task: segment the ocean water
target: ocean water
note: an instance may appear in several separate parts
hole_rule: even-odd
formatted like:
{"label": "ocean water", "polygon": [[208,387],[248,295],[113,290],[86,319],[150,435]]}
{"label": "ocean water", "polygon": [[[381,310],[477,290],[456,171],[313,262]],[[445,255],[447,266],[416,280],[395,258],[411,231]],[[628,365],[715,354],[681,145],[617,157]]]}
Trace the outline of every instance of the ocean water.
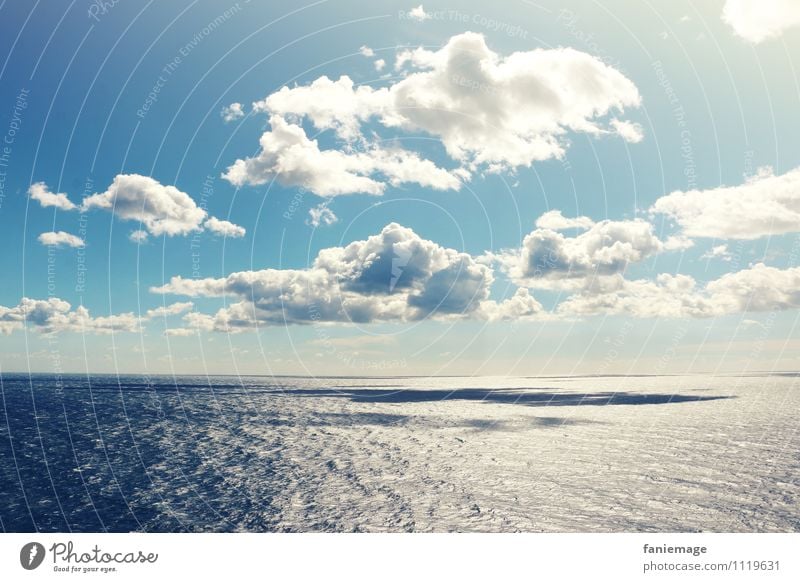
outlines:
{"label": "ocean water", "polygon": [[480,531],[800,531],[800,391],[798,375],[539,378],[339,378],[70,376],[2,375],[0,421],[0,526],[5,531],[133,531],[156,532],[213,531]]}

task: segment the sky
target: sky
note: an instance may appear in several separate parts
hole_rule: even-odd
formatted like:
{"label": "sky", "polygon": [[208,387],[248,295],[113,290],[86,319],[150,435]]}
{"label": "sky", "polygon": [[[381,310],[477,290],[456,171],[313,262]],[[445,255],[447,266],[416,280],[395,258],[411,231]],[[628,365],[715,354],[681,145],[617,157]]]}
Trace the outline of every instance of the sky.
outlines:
{"label": "sky", "polygon": [[800,305],[800,86],[793,56],[800,55],[800,5],[790,0],[719,0],[629,3],[622,0],[430,3],[321,1],[309,3],[188,0],[45,3],[9,0],[0,4],[0,263],[0,372],[361,375],[529,375],[717,373],[796,370],[800,367],[797,325]]}

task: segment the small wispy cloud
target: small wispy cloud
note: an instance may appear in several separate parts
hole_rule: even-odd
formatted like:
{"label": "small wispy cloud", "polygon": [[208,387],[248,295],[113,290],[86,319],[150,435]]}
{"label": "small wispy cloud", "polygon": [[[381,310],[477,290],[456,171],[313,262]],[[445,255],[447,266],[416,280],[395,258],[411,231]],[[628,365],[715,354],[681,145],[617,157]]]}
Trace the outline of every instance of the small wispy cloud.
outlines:
{"label": "small wispy cloud", "polygon": [[231,122],[244,117],[244,112],[242,103],[234,102],[227,106],[223,107],[221,112],[221,116],[226,123]]}
{"label": "small wispy cloud", "polygon": [[411,9],[408,13],[408,17],[421,22],[425,20],[431,19],[431,15],[426,12],[422,4],[416,7]]}
{"label": "small wispy cloud", "polygon": [[39,242],[47,246],[55,246],[57,247],[66,246],[74,248],[81,248],[85,246],[85,242],[78,236],[62,231],[57,231],[41,233],[38,238]]}

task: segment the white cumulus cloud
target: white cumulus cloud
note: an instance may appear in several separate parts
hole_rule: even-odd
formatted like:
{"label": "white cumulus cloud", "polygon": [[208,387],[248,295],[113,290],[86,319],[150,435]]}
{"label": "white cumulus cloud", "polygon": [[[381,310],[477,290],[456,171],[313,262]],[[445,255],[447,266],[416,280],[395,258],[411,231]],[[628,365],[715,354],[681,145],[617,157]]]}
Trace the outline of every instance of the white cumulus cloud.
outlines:
{"label": "white cumulus cloud", "polygon": [[725,22],[732,27],[736,34],[747,41],[755,44],[781,36],[786,30],[800,26],[800,3],[796,0],[726,0],[723,10],[722,17]]}
{"label": "white cumulus cloud", "polygon": [[140,317],[130,312],[106,316],[93,317],[85,306],[72,307],[70,303],[59,298],[52,297],[46,300],[33,299],[25,297],[16,306],[10,307],[0,306],[0,333],[9,334],[27,325],[33,329],[45,334],[50,334],[67,332],[105,334],[115,332],[143,332],[142,324],[144,321],[178,315],[191,310],[194,306],[192,302],[180,302],[160,306],[146,311],[145,315]]}
{"label": "white cumulus cloud", "polygon": [[121,220],[139,221],[149,233],[155,236],[166,235],[170,236],[183,235],[200,230],[207,213],[197,205],[189,195],[170,185],[163,185],[153,178],[136,174],[120,174],[115,177],[112,183],[105,192],[94,194],[85,198],[82,204],[82,210],[98,208],[112,212]]}
{"label": "white cumulus cloud", "polygon": [[800,267],[780,269],[759,263],[748,269],[727,274],[708,284],[707,288],[719,310],[725,313],[789,310],[800,307]]}
{"label": "white cumulus cloud", "polygon": [[641,318],[684,318],[709,317],[717,314],[709,300],[698,292],[695,281],[691,276],[682,275],[660,274],[653,280],[626,280],[619,274],[605,280],[602,285],[592,286],[568,298],[557,306],[558,313],[563,316],[575,315],[579,316],[602,315],[626,315]]}
{"label": "white cumulus cloud", "polygon": [[260,140],[261,150],[255,157],[237,160],[222,176],[236,186],[264,184],[275,178],[285,185],[302,187],[320,196],[331,196],[354,193],[382,194],[387,182],[393,185],[412,183],[437,189],[458,189],[461,185],[458,177],[411,152],[401,149],[384,149],[375,145],[364,151],[352,153],[338,150],[320,150],[317,140],[310,140],[302,127],[289,123],[280,116],[272,116],[270,120],[271,130],[263,134]]}
{"label": "white cumulus cloud", "polygon": [[627,281],[618,275],[602,288],[590,288],[572,296],[558,305],[558,312],[562,315],[598,315],[621,314],[643,318],[661,317],[666,318],[693,318],[716,317],[737,313],[790,310],[800,308],[800,268],[780,269],[759,264],[750,268],[728,274],[710,282],[703,288],[699,288],[692,277],[684,275],[659,274],[654,281],[646,280]]}
{"label": "white cumulus cloud", "polygon": [[[538,49],[502,56],[489,48],[482,34],[467,32],[453,37],[439,50],[401,50],[396,57],[404,78],[386,87],[356,86],[347,75],[335,81],[323,76],[308,85],[282,89],[253,104],[254,111],[270,114],[272,129],[261,137],[261,151],[256,157],[237,160],[224,175],[234,184],[260,185],[275,177],[287,184],[304,186],[319,194],[381,193],[387,183],[413,182],[436,188],[459,188],[455,175],[467,179],[476,169],[492,172],[530,166],[533,162],[562,157],[568,144],[566,136],[570,131],[598,135],[614,132],[633,142],[642,138],[639,125],[609,115],[640,105],[641,98],[635,85],[617,70],[588,54],[570,48]],[[393,152],[391,165],[372,132],[364,126],[375,122],[384,130],[406,135],[426,134],[440,139],[448,155],[460,167],[448,172],[410,153]],[[299,122],[307,120],[319,131],[330,130],[348,145],[336,150],[320,150],[316,141],[309,140]],[[366,152],[355,154],[350,150],[365,148]]]}
{"label": "white cumulus cloud", "polygon": [[739,186],[723,187],[708,190],[676,191],[658,199],[650,210],[653,213],[665,215],[677,221],[686,236],[727,239],[751,239],[800,231],[800,167],[776,177],[771,168],[761,168],[758,174]]}
{"label": "white cumulus cloud", "polygon": [[[665,244],[656,236],[650,223],[640,219],[620,221],[605,220],[594,224],[583,217],[576,219],[566,219],[557,212],[551,211],[542,216],[537,223],[538,228],[525,237],[519,249],[504,252],[494,256],[513,281],[522,286],[550,289],[571,289],[580,288],[598,277],[605,277],[623,273],[629,264],[639,262],[664,250]],[[560,229],[578,227],[586,230],[574,236],[567,236],[553,228],[541,228],[542,224]]]}
{"label": "white cumulus cloud", "polygon": [[489,321],[501,321],[508,320],[513,321],[528,318],[542,314],[544,310],[541,304],[532,296],[527,288],[518,288],[513,296],[505,300],[499,302],[492,300],[482,302],[480,308],[480,315],[485,319]]}
{"label": "white cumulus cloud", "polygon": [[204,222],[203,227],[216,234],[231,238],[241,238],[247,233],[245,228],[225,220],[221,220],[215,217],[211,217]]}
{"label": "white cumulus cloud", "polygon": [[179,236],[202,231],[206,229],[214,233],[235,237],[245,236],[245,229],[230,222],[207,216],[207,211],[198,206],[190,195],[170,185],[164,185],[153,178],[136,174],[121,174],[116,176],[106,191],[88,196],[82,201],[81,210],[86,211],[97,208],[112,212],[118,219],[139,222],[142,227],[129,234],[129,240],[138,244],[144,243],[149,235],[158,236]]}
{"label": "white cumulus cloud", "polygon": [[0,306],[0,332],[8,334],[23,327],[26,323],[39,331],[43,333],[78,332],[102,333],[121,332],[135,332],[140,330],[140,320],[132,313],[127,313],[102,317],[92,317],[85,307],[79,306],[73,310],[71,304],[59,298],[51,298],[47,300],[37,300],[24,297],[17,306],[11,307]]}
{"label": "white cumulus cloud", "polygon": [[525,291],[520,291],[511,299],[498,303],[488,299],[493,277],[490,268],[477,262],[468,254],[445,248],[420,237],[410,229],[391,223],[379,234],[343,247],[323,249],[308,269],[270,269],[235,273],[223,278],[199,279],[172,278],[168,284],[150,289],[156,293],[167,293],[195,297],[215,297],[230,296],[238,300],[212,315],[191,312],[184,317],[188,328],[224,331],[238,331],[262,325],[333,322],[399,322],[433,318],[443,319],[469,317],[480,319],[499,319],[535,315],[542,307]]}
{"label": "white cumulus cloud", "polygon": [[54,193],[50,192],[48,186],[43,182],[38,182],[31,185],[28,191],[30,198],[40,203],[41,207],[54,207],[66,211],[77,209],[77,206],[69,200],[66,194],[62,193]]}

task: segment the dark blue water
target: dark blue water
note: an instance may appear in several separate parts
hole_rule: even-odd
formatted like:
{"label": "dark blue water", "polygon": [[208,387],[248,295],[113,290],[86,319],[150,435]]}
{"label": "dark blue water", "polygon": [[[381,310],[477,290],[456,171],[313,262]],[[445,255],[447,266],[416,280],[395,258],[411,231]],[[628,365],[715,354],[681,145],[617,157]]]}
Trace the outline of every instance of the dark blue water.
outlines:
{"label": "dark blue water", "polygon": [[[6,375],[2,376],[2,412],[0,416],[0,528],[13,532],[184,531],[236,529],[242,522],[242,511],[251,511],[253,500],[230,500],[231,470],[220,470],[225,461],[238,467],[247,462],[247,455],[229,440],[246,414],[250,426],[263,425],[266,429],[276,419],[266,411],[248,412],[246,402],[258,393],[256,385],[243,389],[239,379],[216,379],[212,386],[207,378],[181,378],[179,386],[174,379],[100,376],[88,380],[84,377]],[[258,499],[264,514],[269,515],[270,489],[269,469],[260,465],[262,489]],[[193,427],[206,426],[202,441],[193,440]],[[251,523],[255,529],[269,529],[266,523]],[[227,435],[230,447],[221,447],[223,435]],[[214,424],[225,430],[215,438]],[[209,446],[216,447],[217,453],[209,452]]]}

